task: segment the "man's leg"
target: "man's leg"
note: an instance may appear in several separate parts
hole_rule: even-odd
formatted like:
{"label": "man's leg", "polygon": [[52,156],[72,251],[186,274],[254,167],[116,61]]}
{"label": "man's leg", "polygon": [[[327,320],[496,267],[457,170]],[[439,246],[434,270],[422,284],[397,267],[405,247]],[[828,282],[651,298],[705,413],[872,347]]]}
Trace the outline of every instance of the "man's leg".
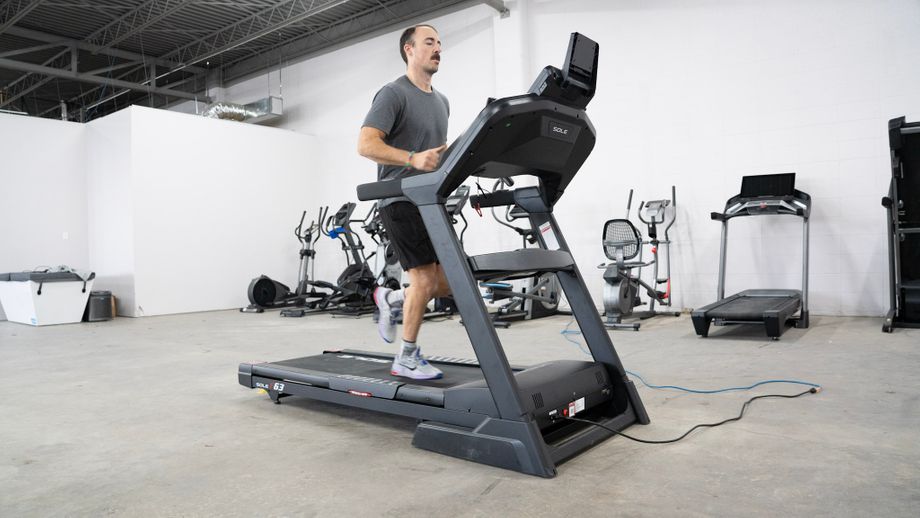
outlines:
{"label": "man's leg", "polygon": [[413,268],[408,270],[410,285],[405,291],[405,300],[403,304],[403,339],[409,342],[415,343],[429,302],[434,298],[450,295],[450,291],[443,268],[440,264],[433,263]]}
{"label": "man's leg", "polygon": [[395,359],[390,374],[418,379],[436,379],[442,376],[441,371],[428,363],[420,353],[420,349],[416,342],[428,303],[432,298],[448,295],[450,292],[443,269],[439,264],[433,263],[408,269],[410,285],[405,291],[405,301],[403,305],[403,341],[399,353]]}

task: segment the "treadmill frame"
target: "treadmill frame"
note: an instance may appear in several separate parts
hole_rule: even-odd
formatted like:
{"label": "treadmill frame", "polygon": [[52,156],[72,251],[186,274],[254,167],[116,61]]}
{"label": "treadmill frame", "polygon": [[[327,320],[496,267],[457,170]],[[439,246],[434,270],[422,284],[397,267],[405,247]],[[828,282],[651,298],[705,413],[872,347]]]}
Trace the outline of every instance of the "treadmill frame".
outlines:
{"label": "treadmill frame", "polygon": [[[920,304],[920,279],[905,277],[903,262],[910,259],[910,254],[902,247],[902,243],[916,250],[916,243],[920,241],[920,227],[916,223],[916,214],[912,214],[913,222],[905,209],[905,200],[914,194],[907,188],[908,178],[917,175],[918,171],[911,170],[905,173],[905,146],[914,145],[916,137],[906,137],[920,133],[920,122],[907,122],[904,116],[889,120],[888,127],[891,174],[888,196],[882,198],[882,205],[886,210],[889,272],[889,308],[882,326],[882,332],[892,333],[895,327],[908,328],[920,328]],[[914,243],[907,243],[909,239]]]}
{"label": "treadmill frame", "polygon": [[[711,213],[711,218],[722,223],[717,301],[693,311],[691,315],[696,333],[702,337],[707,337],[710,322],[718,326],[733,324],[764,324],[767,336],[776,340],[785,332],[786,322],[792,320],[796,328],[807,328],[809,324],[808,293],[809,263],[809,243],[811,196],[796,189],[792,196],[743,198],[739,194],[729,199],[723,213]],[[728,221],[736,217],[763,215],[790,215],[803,218],[802,249],[802,290],[782,290],[758,289],[746,290],[725,298]],[[769,297],[774,298],[788,297],[792,301],[797,295],[801,300],[800,307],[794,308],[786,303],[765,310],[761,318],[753,320],[734,320],[710,317],[709,312],[741,298]]]}
{"label": "treadmill frame", "polygon": [[[404,196],[417,206],[446,276],[498,416],[458,411],[378,397],[364,397],[344,391],[287,381],[285,372],[268,372],[269,365],[240,364],[240,384],[254,388],[266,388],[276,403],[285,395],[299,395],[334,403],[421,419],[412,442],[415,446],[448,455],[544,477],[555,477],[557,464],[613,436],[602,428],[564,420],[543,432],[522,398],[522,393],[479,290],[476,276],[515,278],[540,273],[555,273],[594,361],[605,368],[612,396],[604,403],[585,411],[596,422],[618,431],[636,423],[646,424],[650,421],[633,382],[629,380],[551,210],[596,144],[595,130],[585,111],[596,86],[597,44],[577,33],[572,34],[564,72],[552,67],[545,67],[527,94],[491,101],[462,135],[445,152],[439,170],[358,186],[358,198],[364,201]],[[499,178],[531,174],[539,179],[538,185],[491,193],[473,203],[482,207],[513,204],[528,213],[532,228],[538,229],[540,247],[468,257],[459,242],[445,204],[446,198],[472,176]],[[396,381],[364,379],[378,388]]]}

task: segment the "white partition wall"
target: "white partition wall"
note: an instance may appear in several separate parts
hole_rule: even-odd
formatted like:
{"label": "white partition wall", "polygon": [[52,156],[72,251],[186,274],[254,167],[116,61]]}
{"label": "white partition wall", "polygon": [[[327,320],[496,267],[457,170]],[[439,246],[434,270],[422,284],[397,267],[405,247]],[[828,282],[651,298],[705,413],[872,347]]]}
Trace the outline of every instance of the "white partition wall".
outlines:
{"label": "white partition wall", "polygon": [[136,299],[135,284],[135,247],[134,216],[135,193],[132,180],[132,138],[131,125],[133,109],[125,109],[86,124],[83,160],[86,165],[88,238],[90,262],[97,273],[96,289],[111,291],[115,297],[117,315],[135,316]]}
{"label": "white partition wall", "polygon": [[318,150],[313,138],[291,131],[141,108],[132,108],[132,156],[133,160],[137,314],[148,315],[238,307],[246,304],[246,288],[251,278],[263,273],[286,282],[293,288],[298,264],[298,242],[292,234],[302,210],[315,208],[318,188],[324,181],[313,159]]}
{"label": "white partition wall", "polygon": [[87,147],[90,185],[91,257],[101,265],[98,287],[112,290],[120,299],[119,312],[129,317],[233,308],[247,304],[246,289],[250,279],[262,273],[284,280],[296,276],[298,244],[292,233],[302,209],[316,206],[315,170],[309,164],[317,151],[313,139],[294,132],[139,107],[133,107],[91,123],[90,142]]}
{"label": "white partition wall", "polygon": [[[80,124],[0,113],[0,272],[30,270],[42,267],[54,268],[63,264],[82,271],[96,268],[88,258],[86,206],[87,193],[83,151],[84,126]],[[6,319],[0,307],[0,320]]]}

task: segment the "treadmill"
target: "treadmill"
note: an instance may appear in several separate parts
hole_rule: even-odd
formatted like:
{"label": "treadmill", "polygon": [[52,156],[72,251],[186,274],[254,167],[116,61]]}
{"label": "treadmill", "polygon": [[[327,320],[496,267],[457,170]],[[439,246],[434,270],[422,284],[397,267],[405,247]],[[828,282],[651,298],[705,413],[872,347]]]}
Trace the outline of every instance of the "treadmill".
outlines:
{"label": "treadmill", "polygon": [[[613,433],[600,427],[566,419],[575,416],[620,431],[635,423],[649,424],[649,417],[613,346],[553,214],[553,208],[596,144],[595,130],[584,110],[595,92],[598,46],[593,40],[573,32],[563,70],[545,66],[527,94],[490,101],[467,130],[446,150],[439,170],[358,186],[358,198],[366,201],[406,195],[417,206],[444,269],[476,358],[428,357],[429,361],[445,372],[443,380],[418,381],[389,375],[393,354],[349,350],[330,350],[318,355],[271,363],[244,363],[239,366],[239,383],[246,387],[266,390],[275,403],[288,396],[298,396],[419,419],[412,444],[419,448],[542,477],[555,477],[558,464],[611,437]],[[541,273],[556,273],[594,361],[552,361],[529,367],[510,365],[479,290],[477,279],[521,278]],[[474,208],[510,206],[525,212],[538,234],[540,247],[467,256],[454,230],[444,202],[471,176],[496,179],[531,174],[539,180],[536,184],[469,197]]]}
{"label": "treadmill", "polygon": [[[722,223],[718,292],[718,301],[693,311],[691,317],[696,333],[707,338],[711,322],[717,325],[738,324],[762,324],[768,337],[777,341],[785,330],[788,322],[793,322],[797,328],[807,328],[809,323],[808,302],[808,276],[809,220],[811,205],[811,196],[795,189],[795,173],[746,176],[742,179],[741,193],[728,200],[722,213],[711,212],[711,218]],[[803,218],[803,261],[801,290],[771,289],[749,289],[725,298],[725,277],[728,221],[738,216],[790,215]]]}

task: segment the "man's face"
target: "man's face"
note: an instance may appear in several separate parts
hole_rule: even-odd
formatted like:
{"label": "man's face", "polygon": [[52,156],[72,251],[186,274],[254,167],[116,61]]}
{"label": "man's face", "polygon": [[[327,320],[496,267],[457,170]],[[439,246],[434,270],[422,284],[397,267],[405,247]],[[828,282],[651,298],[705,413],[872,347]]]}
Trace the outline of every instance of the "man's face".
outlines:
{"label": "man's face", "polygon": [[418,67],[430,74],[437,72],[439,67],[441,54],[441,44],[437,32],[429,27],[423,26],[417,28],[413,36],[414,42],[410,48],[407,44],[406,51],[409,65]]}

